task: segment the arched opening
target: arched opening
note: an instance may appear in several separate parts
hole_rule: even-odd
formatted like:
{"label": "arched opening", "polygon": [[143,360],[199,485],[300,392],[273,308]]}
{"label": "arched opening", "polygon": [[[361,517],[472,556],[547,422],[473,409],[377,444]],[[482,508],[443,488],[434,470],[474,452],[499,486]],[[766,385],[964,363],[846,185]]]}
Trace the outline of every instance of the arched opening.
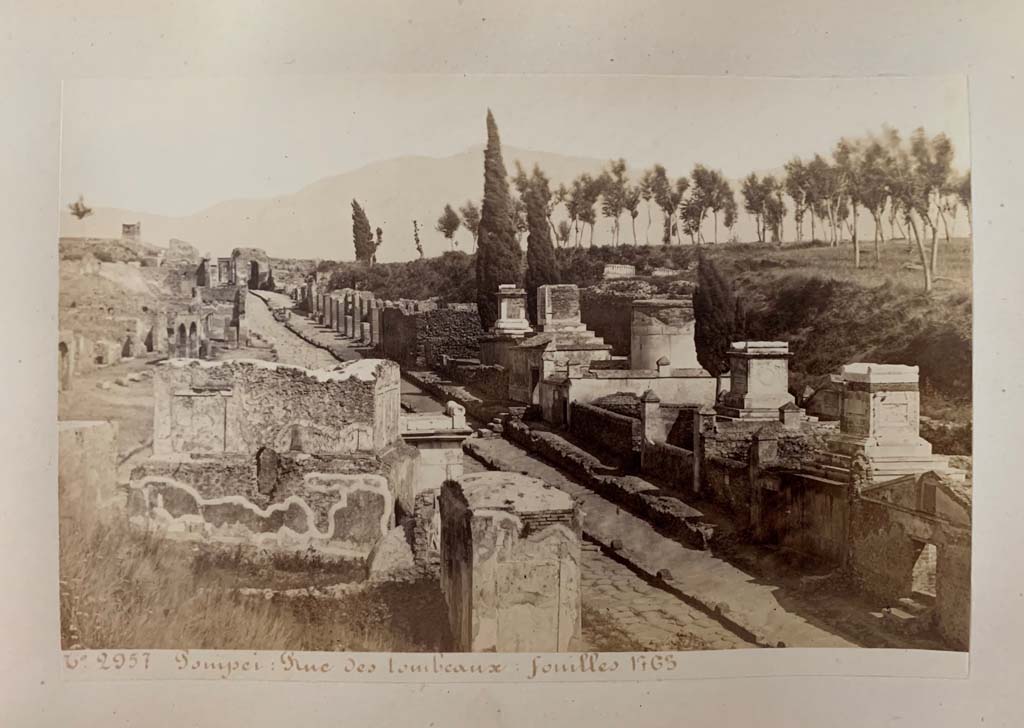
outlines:
{"label": "arched opening", "polygon": [[134,341],[130,335],[126,337],[123,343],[121,353],[122,358],[134,358],[135,354],[136,354],[135,349]]}
{"label": "arched opening", "polygon": [[250,261],[250,267],[248,287],[249,289],[258,290],[260,286],[260,276],[259,265],[257,261]]}
{"label": "arched opening", "polygon": [[58,370],[59,376],[59,386],[61,391],[70,389],[71,381],[71,371],[70,352],[66,343],[61,341],[58,348],[59,352]]}
{"label": "arched opening", "polygon": [[188,351],[187,332],[184,324],[180,324],[177,329],[177,333],[175,351],[175,355],[180,358],[188,357]]}
{"label": "arched opening", "polygon": [[936,594],[937,549],[934,544],[926,543],[922,548],[914,565],[912,575],[912,591],[917,594],[927,595],[934,598]]}
{"label": "arched opening", "polygon": [[194,321],[189,327],[188,336],[188,356],[191,358],[198,358],[199,354],[199,338],[197,325]]}

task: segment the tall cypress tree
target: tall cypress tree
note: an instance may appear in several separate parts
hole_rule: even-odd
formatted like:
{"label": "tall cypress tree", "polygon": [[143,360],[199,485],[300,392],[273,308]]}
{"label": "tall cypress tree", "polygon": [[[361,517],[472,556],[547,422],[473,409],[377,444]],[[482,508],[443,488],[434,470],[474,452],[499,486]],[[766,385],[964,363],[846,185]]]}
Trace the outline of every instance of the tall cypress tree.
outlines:
{"label": "tall cypress tree", "polygon": [[506,169],[503,161],[498,130],[492,114],[488,109],[487,118],[487,131],[488,139],[484,154],[484,190],[479,231],[479,239],[476,260],[476,273],[478,309],[483,328],[488,329],[492,327],[498,316],[496,296],[498,285],[506,283],[519,283],[521,254],[512,220],[512,204],[509,192]]}
{"label": "tall cypress tree", "polygon": [[367,215],[357,201],[353,198],[352,203],[353,239],[356,261],[371,263],[375,252],[374,238]]}
{"label": "tall cypress tree", "polygon": [[542,285],[560,283],[560,274],[551,238],[547,210],[551,195],[549,181],[536,165],[532,174],[524,189],[529,232],[527,244],[525,280],[524,284],[527,294],[528,315],[531,323],[537,324],[537,288]]}
{"label": "tall cypress tree", "polygon": [[694,336],[698,363],[716,378],[716,399],[719,389],[717,377],[728,371],[728,349],[737,332],[736,312],[742,310],[739,300],[734,298],[730,287],[715,265],[701,253],[698,259],[698,284],[693,296],[695,323]]}

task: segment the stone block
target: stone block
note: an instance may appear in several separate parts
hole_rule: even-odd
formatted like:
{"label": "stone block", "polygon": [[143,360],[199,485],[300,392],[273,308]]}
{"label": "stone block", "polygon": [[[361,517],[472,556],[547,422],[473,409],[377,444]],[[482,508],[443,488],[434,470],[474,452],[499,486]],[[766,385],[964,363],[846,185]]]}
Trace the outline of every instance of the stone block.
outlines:
{"label": "stone block", "polygon": [[441,518],[441,578],[456,650],[479,652],[557,652],[577,649],[580,635],[581,611],[580,568],[580,512],[570,495],[529,476],[500,472],[472,474],[443,485],[439,503]]}
{"label": "stone block", "polygon": [[91,521],[102,517],[123,505],[123,499],[117,486],[117,448],[118,426],[116,422],[96,421],[60,421],[58,425],[59,444],[58,457],[58,484],[60,517]]}

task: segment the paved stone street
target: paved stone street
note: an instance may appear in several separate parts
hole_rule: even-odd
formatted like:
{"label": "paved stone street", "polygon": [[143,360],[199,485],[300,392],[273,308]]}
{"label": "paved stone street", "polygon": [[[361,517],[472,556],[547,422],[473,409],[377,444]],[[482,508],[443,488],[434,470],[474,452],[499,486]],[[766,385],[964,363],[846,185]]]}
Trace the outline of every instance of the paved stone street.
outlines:
{"label": "paved stone street", "polygon": [[623,565],[604,555],[596,544],[585,542],[583,546],[583,559],[582,580],[584,604],[607,618],[645,649],[662,650],[728,649],[755,647],[730,631],[709,616],[687,605],[675,596],[649,584]]}

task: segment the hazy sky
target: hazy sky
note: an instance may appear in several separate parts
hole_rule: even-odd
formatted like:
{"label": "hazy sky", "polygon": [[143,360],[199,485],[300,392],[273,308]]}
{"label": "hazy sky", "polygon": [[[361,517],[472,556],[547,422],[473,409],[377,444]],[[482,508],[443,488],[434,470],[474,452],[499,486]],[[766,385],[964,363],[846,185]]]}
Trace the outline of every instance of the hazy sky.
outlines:
{"label": "hazy sky", "polygon": [[955,143],[957,167],[968,166],[969,145],[966,83],[962,77],[795,80],[648,76],[407,76],[277,77],[260,80],[96,80],[68,82],[64,87],[62,134],[62,203],[83,194],[89,204],[171,215],[188,215],[223,200],[293,192],[323,177],[355,169],[370,162],[410,154],[444,157],[485,141],[484,117],[488,106],[494,111],[504,143],[517,147],[596,158],[625,157],[632,167],[663,163],[673,176],[686,175],[696,161],[720,169],[731,178],[782,165],[790,156],[829,152],[839,136],[862,134],[888,123],[906,134],[922,124],[929,133],[946,132]]}

